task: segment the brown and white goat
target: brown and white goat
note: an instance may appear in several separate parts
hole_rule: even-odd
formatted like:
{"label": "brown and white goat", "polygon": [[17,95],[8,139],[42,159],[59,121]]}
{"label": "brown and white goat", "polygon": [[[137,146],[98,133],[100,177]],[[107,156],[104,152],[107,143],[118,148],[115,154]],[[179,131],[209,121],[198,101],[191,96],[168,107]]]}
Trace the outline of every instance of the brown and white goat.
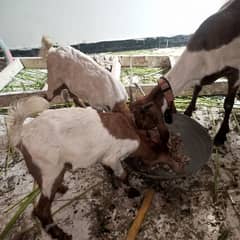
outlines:
{"label": "brown and white goat", "polygon": [[134,116],[135,122],[138,129],[147,130],[153,129],[156,127],[160,136],[159,147],[162,151],[168,153],[169,151],[168,144],[169,136],[169,132],[167,127],[165,123],[172,123],[172,115],[175,111],[174,99],[172,91],[170,86],[167,80],[162,77],[159,81],[157,86],[153,88],[151,92],[147,95],[138,99],[130,104],[130,109]]}
{"label": "brown and white goat", "polygon": [[[9,114],[7,122],[8,130],[11,143],[21,151],[25,159],[28,168],[41,190],[41,195],[38,203],[34,210],[34,214],[39,218],[43,227],[53,238],[62,239],[71,239],[71,236],[63,232],[54,222],[51,213],[51,205],[57,191],[62,191],[63,187],[62,183],[65,171],[69,168],[75,169],[80,168],[86,168],[99,161],[104,165],[109,167],[113,170],[115,175],[121,178],[125,177],[125,171],[121,165],[121,161],[130,156],[139,158],[148,164],[153,164],[159,162],[168,164],[173,170],[178,171],[182,167],[168,154],[161,152],[157,145],[148,140],[144,132],[136,130],[134,123],[125,114],[109,112],[105,113],[97,111],[91,108],[68,108],[53,110],[43,110],[48,108],[48,103],[45,99],[35,96],[30,98],[21,100],[9,110]],[[27,116],[43,111],[39,116],[29,121],[25,121]]]}
{"label": "brown and white goat", "polygon": [[118,78],[112,73],[108,71],[97,63],[90,57],[83,53],[69,46],[65,47],[51,48],[48,52],[47,62],[48,76],[47,84],[48,82],[47,99],[51,101],[56,95],[60,94],[62,89],[67,88],[76,105],[82,105],[79,99],[93,107],[99,109],[106,109],[114,111],[119,111],[119,109],[126,108],[120,105],[125,105],[128,98],[127,92]]}
{"label": "brown and white goat", "polygon": [[187,45],[187,47],[171,70],[167,73],[165,77],[170,84],[175,96],[179,95],[183,90],[191,86],[195,86],[194,93],[191,102],[184,114],[191,116],[196,104],[196,100],[198,95],[201,90],[203,85],[210,84],[221,77],[226,77],[228,80],[228,93],[225,99],[224,105],[225,113],[224,119],[220,128],[214,139],[215,145],[223,144],[226,139],[226,135],[229,131],[229,117],[233,107],[234,101],[240,82],[239,72],[240,70],[240,18],[240,0],[231,0],[226,3],[219,11],[205,20],[194,34]]}

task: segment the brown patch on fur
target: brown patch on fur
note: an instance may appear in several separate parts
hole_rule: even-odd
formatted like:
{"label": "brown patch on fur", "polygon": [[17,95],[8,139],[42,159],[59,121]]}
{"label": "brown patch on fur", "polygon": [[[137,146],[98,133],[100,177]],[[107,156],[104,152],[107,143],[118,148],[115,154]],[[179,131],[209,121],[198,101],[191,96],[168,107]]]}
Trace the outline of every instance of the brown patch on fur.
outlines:
{"label": "brown patch on fur", "polygon": [[107,113],[98,113],[104,126],[109,132],[110,134],[119,139],[130,139],[139,141],[139,146],[136,151],[131,154],[131,157],[136,157],[141,159],[145,164],[150,165],[163,161],[164,163],[168,161],[171,163],[171,157],[168,151],[166,139],[162,136],[158,137],[156,141],[153,141],[152,136],[145,130],[140,130],[135,127],[134,123],[127,118],[123,113],[114,113],[111,112]]}
{"label": "brown patch on fur", "polygon": [[119,102],[115,104],[112,110],[112,112],[118,112],[123,113],[131,122],[133,118],[133,116],[129,108],[129,107],[126,102]]}
{"label": "brown patch on fur", "polygon": [[149,130],[155,128],[161,118],[163,121],[163,116],[161,110],[162,109],[159,109],[153,101],[149,102],[148,101],[148,106],[146,103],[138,102],[137,102],[133,105],[131,105],[131,109],[133,114],[134,114],[135,122],[138,128],[141,129]]}
{"label": "brown patch on fur", "polygon": [[22,142],[19,142],[17,146],[17,147],[21,152],[23,155],[28,169],[31,175],[32,175],[39,186],[41,189],[42,183],[42,177],[40,168],[34,164],[31,154],[29,153],[27,149]]}
{"label": "brown patch on fur", "polygon": [[66,188],[62,183],[64,177],[64,173],[69,169],[72,168],[72,165],[68,163],[67,162],[64,166],[64,167],[56,179],[52,187],[52,190],[50,199],[42,194],[41,195],[37,205],[34,210],[33,214],[38,217],[41,223],[43,228],[54,238],[61,239],[71,239],[71,236],[67,234],[60,228],[54,223],[51,212],[51,208],[52,202],[54,199],[56,192],[59,192],[64,191],[65,193]]}
{"label": "brown patch on fur", "polygon": [[128,112],[130,113],[130,110],[128,106],[125,102],[119,102],[115,104],[112,110],[112,112],[119,112],[123,113]]}
{"label": "brown patch on fur", "polygon": [[164,96],[162,92],[161,87],[157,85],[157,86],[153,88],[149,95],[140,98],[134,102],[130,104],[130,108],[135,118],[136,124],[139,129],[143,129],[147,130],[152,129],[158,125],[159,121],[164,121],[164,117],[162,113],[161,108],[163,104]]}
{"label": "brown patch on fur", "polygon": [[130,122],[129,119],[123,113],[115,112],[114,113],[112,112],[103,113],[99,112],[99,116],[104,127],[108,130],[110,134],[119,139],[127,139],[138,140],[139,142],[139,138],[134,127],[134,124],[132,120]]}
{"label": "brown patch on fur", "polygon": [[161,88],[158,84],[157,86],[153,88],[149,95],[145,96],[131,104],[130,108],[134,115],[136,124],[139,129],[150,130],[155,128],[156,126],[158,131],[159,135],[158,145],[162,152],[168,153],[168,148],[167,144],[169,139],[169,132],[167,127],[165,124],[164,117],[161,108],[163,104],[164,96],[164,95]]}
{"label": "brown patch on fur", "polygon": [[[62,183],[64,176],[64,174],[67,170],[72,168],[72,164],[66,163],[64,167],[56,179],[52,187],[51,198],[45,197],[42,193],[41,195],[37,205],[33,212],[34,215],[38,217],[43,227],[53,238],[62,239],[71,239],[71,236],[65,233],[55,224],[54,223],[51,213],[51,205],[57,191],[61,192],[65,192],[66,188]],[[22,142],[20,142],[17,146],[17,147],[22,153],[24,157],[27,166],[30,173],[38,184],[40,189],[42,190],[42,178],[41,171],[33,162],[32,156]]]}

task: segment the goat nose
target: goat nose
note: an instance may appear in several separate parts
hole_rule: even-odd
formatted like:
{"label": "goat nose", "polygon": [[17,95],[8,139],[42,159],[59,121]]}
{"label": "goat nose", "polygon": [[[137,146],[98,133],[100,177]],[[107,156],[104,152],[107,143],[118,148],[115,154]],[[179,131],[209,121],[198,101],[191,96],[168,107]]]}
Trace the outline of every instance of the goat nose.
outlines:
{"label": "goat nose", "polygon": [[164,114],[164,118],[166,123],[171,124],[173,121],[171,110],[167,109]]}

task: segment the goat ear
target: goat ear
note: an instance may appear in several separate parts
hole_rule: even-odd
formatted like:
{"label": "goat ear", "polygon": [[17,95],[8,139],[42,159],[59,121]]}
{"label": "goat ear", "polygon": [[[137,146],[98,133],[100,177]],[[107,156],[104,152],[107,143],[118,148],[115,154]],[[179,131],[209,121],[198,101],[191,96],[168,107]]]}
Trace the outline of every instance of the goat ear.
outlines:
{"label": "goat ear", "polygon": [[141,109],[145,111],[146,110],[152,107],[154,103],[152,101],[147,103],[142,105]]}
{"label": "goat ear", "polygon": [[151,91],[146,97],[148,100],[152,100],[156,98],[159,94],[162,96],[162,92],[160,86],[158,85],[154,87]]}

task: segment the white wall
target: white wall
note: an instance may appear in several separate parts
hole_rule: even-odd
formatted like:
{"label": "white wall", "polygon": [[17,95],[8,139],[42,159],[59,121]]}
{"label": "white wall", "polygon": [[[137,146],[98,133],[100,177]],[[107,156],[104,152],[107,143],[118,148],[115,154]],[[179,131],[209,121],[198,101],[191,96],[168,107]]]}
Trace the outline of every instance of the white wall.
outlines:
{"label": "white wall", "polygon": [[48,35],[59,43],[66,44],[71,44],[85,42],[95,42],[105,40],[113,40],[150,37],[159,36],[171,36],[179,34],[189,34],[194,32],[201,22],[211,14],[218,10],[224,0],[202,0],[200,1],[190,0],[93,0],[0,0],[0,36],[10,48],[35,47],[39,47],[42,34]]}

